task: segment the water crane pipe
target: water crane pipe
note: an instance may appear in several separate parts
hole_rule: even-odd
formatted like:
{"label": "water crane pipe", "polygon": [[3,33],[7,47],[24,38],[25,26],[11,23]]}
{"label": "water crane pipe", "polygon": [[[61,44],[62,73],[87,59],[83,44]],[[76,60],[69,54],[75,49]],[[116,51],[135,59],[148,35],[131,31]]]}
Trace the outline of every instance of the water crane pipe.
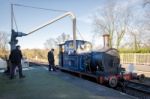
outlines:
{"label": "water crane pipe", "polygon": [[68,12],[66,13],[51,20],[50,20],[47,22],[39,26],[33,30],[26,34],[28,35],[33,33],[51,24],[67,16],[71,16],[72,21],[73,23],[72,22],[73,28],[73,44],[75,52],[76,50],[76,17],[72,12]]}

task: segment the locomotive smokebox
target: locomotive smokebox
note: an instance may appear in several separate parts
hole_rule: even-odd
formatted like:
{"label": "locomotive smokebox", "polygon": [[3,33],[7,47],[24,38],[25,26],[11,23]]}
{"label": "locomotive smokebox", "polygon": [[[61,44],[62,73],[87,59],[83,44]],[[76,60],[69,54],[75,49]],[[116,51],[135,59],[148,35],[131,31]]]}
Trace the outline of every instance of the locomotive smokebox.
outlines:
{"label": "locomotive smokebox", "polygon": [[105,34],[103,35],[104,47],[102,48],[107,48],[105,49],[110,48],[110,35],[109,34]]}
{"label": "locomotive smokebox", "polygon": [[97,51],[93,51],[91,54],[91,68],[93,71],[93,72],[97,71],[101,73],[106,76],[107,74],[107,76],[109,75],[113,75],[118,74],[120,69],[119,70],[120,66],[119,68],[120,64],[120,57],[117,49],[113,48],[111,48],[110,43],[110,35],[108,34],[104,34],[103,36],[104,44],[103,48]]}

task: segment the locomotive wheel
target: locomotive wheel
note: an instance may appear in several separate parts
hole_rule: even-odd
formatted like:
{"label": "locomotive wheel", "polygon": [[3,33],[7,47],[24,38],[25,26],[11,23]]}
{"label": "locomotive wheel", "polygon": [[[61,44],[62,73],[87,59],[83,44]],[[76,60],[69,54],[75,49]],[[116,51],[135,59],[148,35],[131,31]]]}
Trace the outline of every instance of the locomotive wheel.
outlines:
{"label": "locomotive wheel", "polygon": [[110,78],[109,81],[109,86],[113,88],[115,88],[116,87],[118,82],[117,77],[114,76]]}

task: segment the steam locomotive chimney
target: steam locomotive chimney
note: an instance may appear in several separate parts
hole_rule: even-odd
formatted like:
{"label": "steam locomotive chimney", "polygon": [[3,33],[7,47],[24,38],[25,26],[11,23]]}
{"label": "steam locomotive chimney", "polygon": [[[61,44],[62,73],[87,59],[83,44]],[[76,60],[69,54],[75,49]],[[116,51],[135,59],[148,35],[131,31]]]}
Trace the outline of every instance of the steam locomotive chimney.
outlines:
{"label": "steam locomotive chimney", "polygon": [[110,35],[108,34],[104,34],[103,37],[104,43],[104,47],[102,48],[109,48],[110,46],[110,42],[109,41],[110,37],[109,39]]}

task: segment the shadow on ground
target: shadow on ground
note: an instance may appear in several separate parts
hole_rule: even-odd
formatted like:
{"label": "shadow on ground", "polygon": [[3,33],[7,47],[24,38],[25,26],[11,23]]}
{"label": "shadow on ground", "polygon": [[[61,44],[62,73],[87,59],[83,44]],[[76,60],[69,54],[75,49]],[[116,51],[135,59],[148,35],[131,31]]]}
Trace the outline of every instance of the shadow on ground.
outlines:
{"label": "shadow on ground", "polygon": [[0,99],[106,99],[104,98],[111,99],[120,99],[121,97],[125,99],[129,99],[134,98],[129,96],[121,94],[120,92],[112,91],[114,90],[108,91],[111,89],[106,88],[102,86],[102,87],[94,83],[71,76],[66,76],[68,75],[60,72],[49,72],[44,69],[45,68],[40,67],[36,67],[36,68],[29,70],[24,71],[24,73],[26,76],[26,78],[24,79],[19,79],[19,77],[16,77],[16,79],[10,80],[9,80],[7,76],[1,73],[0,74]]}

